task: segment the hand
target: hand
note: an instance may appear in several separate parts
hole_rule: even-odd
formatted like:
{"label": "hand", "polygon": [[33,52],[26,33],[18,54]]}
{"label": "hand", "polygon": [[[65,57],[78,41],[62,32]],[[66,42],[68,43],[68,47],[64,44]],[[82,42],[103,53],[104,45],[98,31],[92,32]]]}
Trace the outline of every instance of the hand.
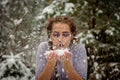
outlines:
{"label": "hand", "polygon": [[66,62],[70,61],[71,57],[71,53],[69,51],[65,51],[64,53],[65,54],[61,56],[60,59],[62,62]]}
{"label": "hand", "polygon": [[58,58],[58,56],[55,51],[50,51],[45,53],[46,55],[45,54],[47,61],[51,61],[56,62]]}

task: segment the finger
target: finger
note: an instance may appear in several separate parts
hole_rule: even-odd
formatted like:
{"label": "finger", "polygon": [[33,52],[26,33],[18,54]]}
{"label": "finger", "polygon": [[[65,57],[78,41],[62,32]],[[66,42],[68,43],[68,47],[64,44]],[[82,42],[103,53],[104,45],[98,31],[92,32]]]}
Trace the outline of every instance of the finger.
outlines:
{"label": "finger", "polygon": [[65,55],[68,59],[69,58],[71,57],[71,53],[67,51],[65,51]]}
{"label": "finger", "polygon": [[50,50],[48,56],[47,54],[47,59],[51,60],[50,59],[52,58],[53,52],[51,51]]}
{"label": "finger", "polygon": [[52,55],[51,58],[55,60],[57,60],[59,57],[55,51],[54,51],[50,54]]}
{"label": "finger", "polygon": [[57,59],[57,55],[55,51],[53,51],[52,56],[53,58]]}
{"label": "finger", "polygon": [[65,60],[66,58],[65,54],[64,56],[63,54],[61,57],[60,55],[61,60]]}

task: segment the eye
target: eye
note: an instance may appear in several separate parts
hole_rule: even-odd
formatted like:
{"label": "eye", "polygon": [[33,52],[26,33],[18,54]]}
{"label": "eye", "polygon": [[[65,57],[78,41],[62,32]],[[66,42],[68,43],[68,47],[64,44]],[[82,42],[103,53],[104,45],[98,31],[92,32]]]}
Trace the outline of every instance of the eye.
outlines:
{"label": "eye", "polygon": [[65,38],[66,37],[70,36],[70,33],[64,33],[62,34]]}
{"label": "eye", "polygon": [[53,34],[54,37],[59,37],[60,35],[60,34],[56,32],[54,33]]}

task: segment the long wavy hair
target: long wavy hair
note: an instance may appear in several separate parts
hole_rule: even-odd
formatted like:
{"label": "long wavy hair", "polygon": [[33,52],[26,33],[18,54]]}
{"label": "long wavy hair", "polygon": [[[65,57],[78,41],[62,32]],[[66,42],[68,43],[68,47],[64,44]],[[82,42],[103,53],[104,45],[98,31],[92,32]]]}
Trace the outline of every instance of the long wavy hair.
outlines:
{"label": "long wavy hair", "polygon": [[[68,25],[69,25],[71,33],[72,33],[73,37],[73,39],[71,43],[73,43],[73,41],[77,42],[77,39],[75,38],[77,26],[75,22],[71,19],[65,16],[56,16],[58,17],[48,19],[47,24],[46,25],[48,38],[50,38],[50,35],[52,31],[52,27],[54,23],[58,23],[59,22],[64,23]],[[53,45],[51,40],[48,41],[49,49],[54,49],[52,47]]]}

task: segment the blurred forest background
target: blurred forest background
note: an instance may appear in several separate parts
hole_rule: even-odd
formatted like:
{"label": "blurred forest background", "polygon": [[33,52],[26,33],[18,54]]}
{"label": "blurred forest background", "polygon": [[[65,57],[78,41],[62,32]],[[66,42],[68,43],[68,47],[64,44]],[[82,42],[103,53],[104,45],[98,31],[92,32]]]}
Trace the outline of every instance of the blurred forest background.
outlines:
{"label": "blurred forest background", "polygon": [[48,18],[60,15],[65,15],[70,17],[74,19],[78,25],[77,33],[76,37],[78,38],[79,42],[85,45],[86,47],[88,58],[88,80],[120,80],[120,0],[0,0],[0,80],[35,80],[35,59],[37,48],[40,42],[47,40],[46,32],[45,29],[45,25],[46,21]]}

